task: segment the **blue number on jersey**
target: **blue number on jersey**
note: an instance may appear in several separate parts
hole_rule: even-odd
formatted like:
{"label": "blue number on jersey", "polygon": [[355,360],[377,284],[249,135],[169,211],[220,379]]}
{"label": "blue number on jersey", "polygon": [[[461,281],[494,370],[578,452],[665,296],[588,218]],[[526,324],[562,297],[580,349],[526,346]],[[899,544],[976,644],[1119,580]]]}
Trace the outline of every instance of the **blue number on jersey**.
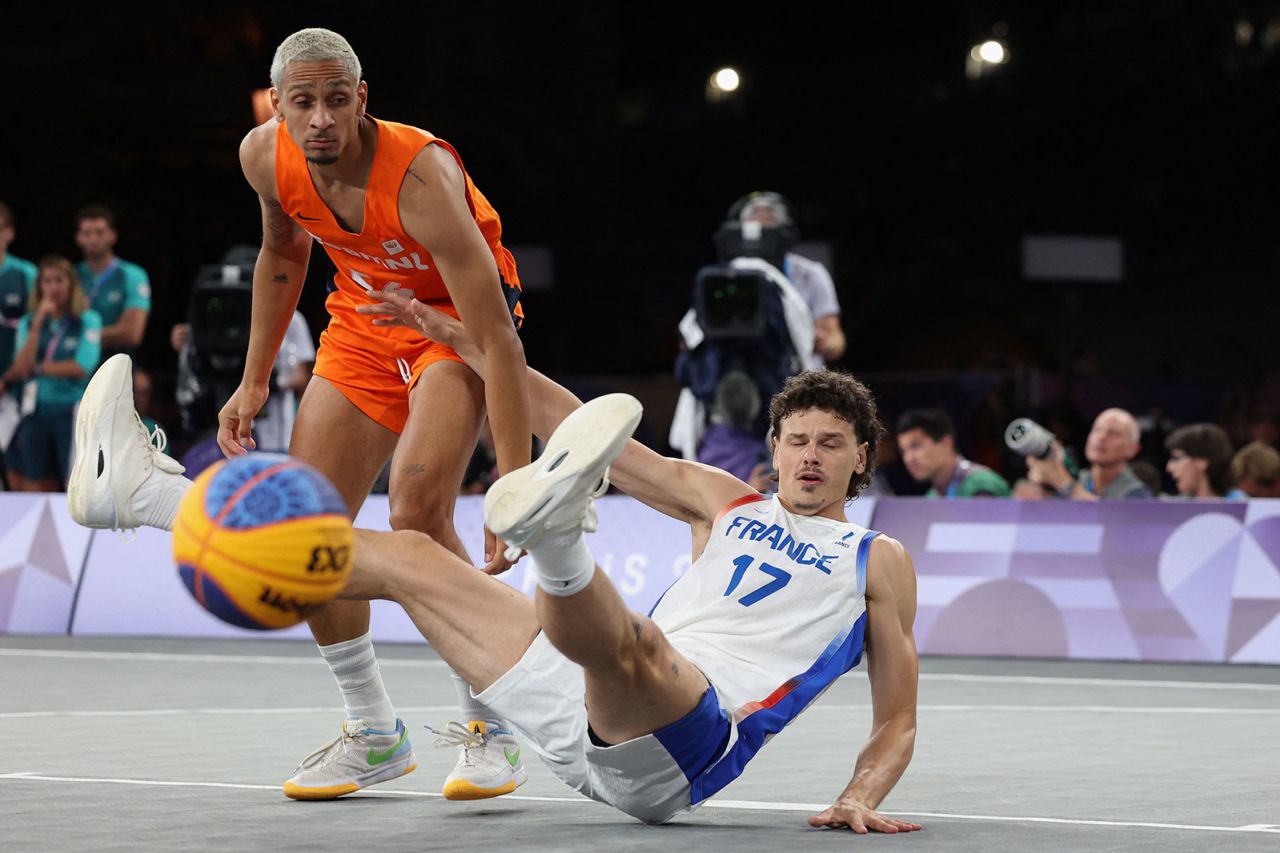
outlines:
{"label": "blue number on jersey", "polygon": [[[767,563],[761,563],[757,568],[774,579],[748,594],[742,597],[738,602],[744,606],[750,606],[758,602],[785,587],[791,579],[791,573]],[[749,555],[741,555],[733,560],[735,571],[724,594],[725,597],[731,595],[737,588],[755,559]]]}

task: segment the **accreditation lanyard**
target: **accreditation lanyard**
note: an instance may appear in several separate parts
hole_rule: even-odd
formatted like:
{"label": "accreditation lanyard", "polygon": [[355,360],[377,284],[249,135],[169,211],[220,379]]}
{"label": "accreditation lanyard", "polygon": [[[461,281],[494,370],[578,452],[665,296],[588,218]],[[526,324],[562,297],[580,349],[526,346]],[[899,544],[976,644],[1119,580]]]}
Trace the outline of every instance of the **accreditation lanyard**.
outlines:
{"label": "accreditation lanyard", "polygon": [[[37,380],[31,379],[26,382],[23,389],[20,411],[24,416],[34,413],[38,400],[38,388],[39,384]],[[58,321],[58,327],[54,330],[46,347],[41,364],[51,361],[58,347],[61,343],[70,321],[65,317]]]}
{"label": "accreditation lanyard", "polygon": [[952,478],[944,495],[949,498],[957,496],[960,485],[970,472],[972,467],[972,463],[965,459],[961,458],[958,461]]}
{"label": "accreditation lanyard", "polygon": [[114,258],[110,264],[99,274],[94,277],[94,283],[92,289],[86,294],[88,304],[92,306],[99,290],[104,283],[112,276],[119,266],[119,260]]}

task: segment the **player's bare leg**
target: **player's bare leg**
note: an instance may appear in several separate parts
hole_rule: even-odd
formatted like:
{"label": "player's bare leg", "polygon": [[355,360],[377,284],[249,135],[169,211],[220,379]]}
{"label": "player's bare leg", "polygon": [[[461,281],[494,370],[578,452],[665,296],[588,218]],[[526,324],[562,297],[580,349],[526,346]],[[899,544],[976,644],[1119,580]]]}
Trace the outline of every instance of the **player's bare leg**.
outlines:
{"label": "player's bare leg", "polygon": [[[286,795],[296,799],[330,799],[411,772],[417,763],[403,723],[398,720],[382,682],[369,633],[369,606],[367,602],[338,600],[312,615],[307,622],[342,692],[346,717],[341,736],[307,757],[283,787]],[[314,467],[334,483],[354,519],[394,446],[398,436],[362,413],[331,381],[317,375],[311,380],[300,404],[290,446],[290,454]]]}
{"label": "player's bare leg", "polygon": [[[484,384],[470,368],[459,362],[443,359],[424,368],[411,392],[409,418],[393,458],[390,487],[392,528],[421,531],[467,563],[471,560],[453,525],[454,508],[465,471],[476,444],[485,413]],[[509,793],[528,780],[518,744],[507,723],[473,697],[469,684],[454,671],[453,678],[463,722],[447,726],[436,745],[458,748],[455,766],[442,785],[442,793],[448,799],[483,799]],[[477,638],[483,640],[490,629],[480,624]],[[416,564],[426,571],[431,570],[420,561]]]}
{"label": "player's bare leg", "polygon": [[590,723],[595,734],[607,743],[618,743],[647,734],[679,720],[696,707],[709,686],[703,674],[671,646],[659,629],[647,618],[630,612],[607,576],[597,571],[583,534],[595,528],[592,495],[640,419],[640,404],[628,395],[614,394],[593,400],[569,415],[553,434],[542,456],[532,465],[499,479],[486,496],[486,520],[497,535],[530,551],[539,582],[536,603],[539,624],[557,650],[584,668]]}

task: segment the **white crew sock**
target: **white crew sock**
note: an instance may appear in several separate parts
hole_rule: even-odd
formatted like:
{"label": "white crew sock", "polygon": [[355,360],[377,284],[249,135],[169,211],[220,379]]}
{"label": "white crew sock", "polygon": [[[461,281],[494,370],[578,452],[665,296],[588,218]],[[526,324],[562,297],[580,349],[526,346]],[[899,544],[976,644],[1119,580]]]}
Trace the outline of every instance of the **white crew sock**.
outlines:
{"label": "white crew sock", "polygon": [[362,720],[371,728],[390,733],[396,729],[396,715],[381,678],[370,635],[367,633],[355,639],[325,646],[317,646],[333,673],[342,694],[347,718],[351,720]]}
{"label": "white crew sock", "polygon": [[474,721],[483,721],[496,727],[509,728],[502,719],[489,707],[475,698],[468,683],[454,671],[450,668],[450,674],[452,678],[463,720],[467,722]]}
{"label": "white crew sock", "polygon": [[584,534],[578,527],[568,532],[550,536],[528,549],[533,561],[533,569],[539,586],[551,595],[560,596],[570,596],[582,590],[588,585],[595,573],[595,561],[586,543]]}
{"label": "white crew sock", "polygon": [[182,475],[161,478],[154,478],[154,486],[150,480],[135,495],[133,501],[134,506],[144,505],[150,499],[153,503],[142,520],[142,525],[169,531],[173,530],[180,502],[194,482]]}

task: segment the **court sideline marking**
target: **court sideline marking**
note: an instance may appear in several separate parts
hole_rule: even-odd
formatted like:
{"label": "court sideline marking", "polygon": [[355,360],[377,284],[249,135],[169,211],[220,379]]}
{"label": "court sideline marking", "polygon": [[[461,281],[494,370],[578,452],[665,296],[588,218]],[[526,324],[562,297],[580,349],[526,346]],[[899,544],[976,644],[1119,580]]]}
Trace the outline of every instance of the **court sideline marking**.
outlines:
{"label": "court sideline marking", "polygon": [[[1203,832],[1223,832],[1280,834],[1280,826],[1265,824],[1238,826],[1186,825],[1155,822],[1076,819],[1031,816],[1021,817],[1015,816],[971,815],[910,811],[891,808],[893,815],[947,819],[1004,822],[1164,829]],[[75,784],[111,784],[164,787],[203,787],[207,788],[279,791],[281,786],[236,783],[176,781],[90,777],[74,777],[43,775],[31,772],[0,774],[0,781],[27,782],[49,782]],[[820,812],[828,808],[831,804],[775,803],[760,801],[715,800],[704,803],[701,808],[711,809]],[[509,794],[504,799],[527,802],[585,804],[594,802],[583,797],[549,797]],[[364,796],[443,798],[441,793],[410,791],[370,791]]]}
{"label": "court sideline marking", "polygon": [[[1280,691],[1280,684],[1245,682],[1229,682],[1101,678],[1095,677],[996,675],[949,673],[920,673],[922,681],[1098,686],[1166,688],[1183,689]],[[122,660],[182,663],[186,662],[243,664],[328,665],[321,657],[144,652],[0,648],[0,657],[20,657],[100,660]],[[385,667],[410,667],[447,668],[445,661],[398,658],[379,659],[379,665]],[[1131,663],[1123,660],[1114,663]]]}
{"label": "court sideline marking", "polygon": [[[1199,715],[1230,714],[1253,716],[1279,716],[1280,708],[1191,707],[1183,706],[1019,705],[995,704],[923,704],[918,706],[919,711],[955,712],[968,713],[988,711],[997,712],[1012,712],[1067,713],[1072,714],[1093,713]],[[0,719],[15,719],[49,717],[152,717],[194,715],[280,715],[322,713],[341,714],[345,709],[335,706],[311,706],[307,707],[233,708],[96,709],[83,709],[0,712]],[[873,710],[870,704],[820,704],[811,705],[810,712],[869,712]],[[430,706],[401,706],[396,709],[403,713],[452,713],[458,710],[456,705],[434,705]]]}

